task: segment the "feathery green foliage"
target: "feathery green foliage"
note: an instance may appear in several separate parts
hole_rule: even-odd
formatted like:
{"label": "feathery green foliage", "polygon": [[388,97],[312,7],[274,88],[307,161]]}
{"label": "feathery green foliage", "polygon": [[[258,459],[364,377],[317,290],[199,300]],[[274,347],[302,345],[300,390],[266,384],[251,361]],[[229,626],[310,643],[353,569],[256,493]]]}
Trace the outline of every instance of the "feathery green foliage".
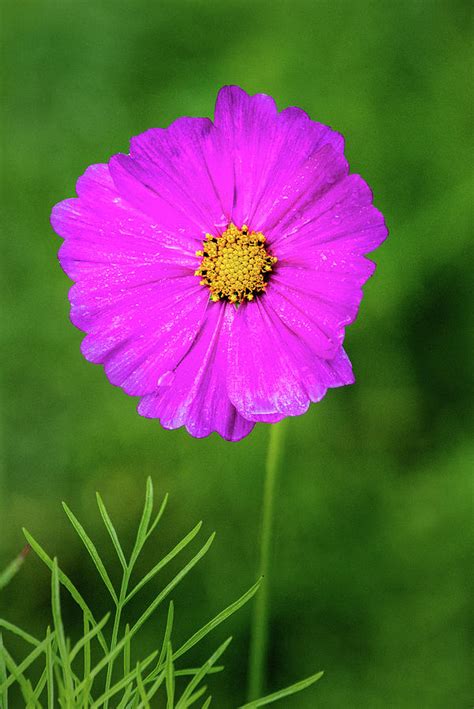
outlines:
{"label": "feathery green foliage", "polygon": [[[200,667],[188,667],[178,662],[194,646],[244,605],[257,593],[260,583],[256,583],[239,598],[206,623],[174,651],[172,641],[174,606],[170,599],[162,642],[153,652],[132,662],[132,656],[139,654],[138,632],[181,581],[202,558],[211,546],[214,536],[210,536],[194,555],[154,597],[132,624],[123,622],[123,609],[131,599],[194,540],[201,528],[200,522],[130,589],[131,574],[146,542],[156,527],[166,507],[167,496],[152,522],[154,496],[152,481],[148,477],[144,507],[132,552],[127,561],[113,523],[99,494],[97,500],[100,514],[115,549],[122,572],[120,590],[116,589],[97,548],[82,525],[68,506],[62,503],[67,516],[90,556],[110,596],[112,609],[99,621],[75,585],[60,568],[56,558],[52,559],[28,531],[24,530],[27,542],[51,572],[51,594],[52,628],[48,627],[44,639],[40,640],[8,621],[0,618],[0,708],[8,709],[10,696],[15,702],[20,693],[27,709],[62,707],[88,709],[106,709],[111,706],[123,709],[146,709],[153,706],[165,706],[169,709],[186,709],[202,700],[202,709],[210,707],[211,699],[204,681],[225,667],[216,664],[232,641],[230,637],[222,643]],[[83,614],[83,635],[74,644],[68,636],[61,611],[61,593],[65,588]],[[315,682],[322,672],[285,689],[245,705],[247,709],[266,705],[295,693]],[[7,648],[4,634],[14,634],[29,647],[26,656],[18,663]],[[0,577],[8,584],[20,566],[12,572],[8,568]]]}

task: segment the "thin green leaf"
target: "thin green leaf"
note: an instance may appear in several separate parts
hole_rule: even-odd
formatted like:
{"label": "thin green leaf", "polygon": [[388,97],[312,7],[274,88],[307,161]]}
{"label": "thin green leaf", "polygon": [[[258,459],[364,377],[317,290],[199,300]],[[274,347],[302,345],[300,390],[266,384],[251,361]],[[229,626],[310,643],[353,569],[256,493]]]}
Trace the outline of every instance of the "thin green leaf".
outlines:
{"label": "thin green leaf", "polygon": [[169,604],[166,625],[162,645],[159,658],[157,665],[159,667],[161,667],[165,659],[166,654],[169,642],[170,642],[174,619],[174,604],[172,599]]}
{"label": "thin green leaf", "polygon": [[117,555],[124,570],[127,569],[127,564],[117,533],[109,515],[100,495],[99,492],[96,492],[96,498],[100,513],[116,551]]}
{"label": "thin green leaf", "polygon": [[178,544],[145,575],[137,584],[134,588],[127,596],[124,602],[124,605],[142,588],[163,568],[178,554],[192,541],[199,531],[203,522],[199,522]]}
{"label": "thin green leaf", "polygon": [[128,709],[132,706],[130,702],[130,697],[132,696],[133,690],[133,686],[130,682],[127,687],[121,700],[117,706],[117,709],[123,709],[127,708]]}
{"label": "thin green leaf", "polygon": [[164,512],[168,502],[168,493],[166,493],[159,510],[153,522],[150,526],[146,534],[146,539],[148,539],[155,529],[159,522]]}
{"label": "thin green leaf", "polygon": [[[74,647],[69,654],[69,659],[71,664],[83,647],[89,644],[92,639],[98,634],[107,623],[110,617],[110,612],[108,612],[97,625],[90,630],[85,631],[83,637],[76,643]],[[89,655],[90,653],[90,647],[89,649]],[[87,619],[84,620],[87,622]]]}
{"label": "thin green leaf", "polygon": [[[136,666],[135,668],[125,675],[119,680],[111,688],[107,690],[95,701],[91,707],[91,709],[96,709],[103,706],[105,702],[110,700],[113,696],[130,684],[131,685],[136,678],[137,672]],[[139,663],[141,671],[147,668],[155,659],[158,653],[156,650]]]}
{"label": "thin green leaf", "polygon": [[5,620],[0,618],[0,626],[22,638],[24,640],[33,646],[37,646],[41,642],[17,626]]}
{"label": "thin green leaf", "polygon": [[34,709],[37,707],[37,703],[34,697],[34,693],[31,681],[25,677],[25,691],[22,690],[26,703],[26,709]]}
{"label": "thin green leaf", "polygon": [[[126,644],[133,636],[136,631],[132,628],[122,638],[117,644],[114,649],[107,653],[90,672],[88,679],[91,681],[120,653]],[[86,680],[83,680],[78,686],[76,690],[76,694],[79,694],[84,688]],[[148,658],[150,662],[157,657],[159,651],[154,651]],[[108,690],[104,696],[104,701],[108,701]],[[144,661],[141,663],[143,668],[145,665]]]}
{"label": "thin green leaf", "polygon": [[61,613],[60,598],[60,589],[58,567],[56,556],[53,560],[53,565],[51,587],[52,612],[55,632],[59,652],[60,656],[66,694],[66,698],[71,701],[73,696],[73,683],[68,651]]}
{"label": "thin green leaf", "polygon": [[[201,668],[186,668],[179,670],[175,670],[175,677],[181,676],[185,677],[186,676],[192,676],[199,672]],[[208,674],[215,674],[221,672],[226,668],[222,665],[220,666],[216,666],[209,669]]]}
{"label": "thin green leaf", "polygon": [[199,630],[174,653],[173,659],[175,660],[181,656],[208,634],[216,627],[238,610],[254,596],[260,586],[261,580],[259,580],[247,591],[238,599],[221,612]]}
{"label": "thin green leaf", "polygon": [[191,697],[201,681],[219,658],[226,650],[232,640],[231,636],[224,642],[218,648],[202,666],[188,684],[177,705],[176,709],[184,709],[188,704]]}
{"label": "thin green leaf", "polygon": [[8,688],[6,684],[7,675],[6,674],[6,669],[3,639],[2,633],[0,631],[0,682],[2,687],[3,687],[1,695],[2,699],[2,705],[4,709],[8,709]]}
{"label": "thin green leaf", "polygon": [[[7,688],[15,682],[19,685],[21,691],[26,704],[31,700],[30,687],[23,673],[25,668],[22,667],[23,663],[21,665],[17,666],[14,660],[4,646],[3,651],[3,655],[5,660],[6,666],[10,673],[10,675],[4,682],[2,686]],[[31,654],[35,652],[35,648]]]}
{"label": "thin green leaf", "polygon": [[146,709],[150,709],[150,704],[147,697],[146,691],[144,686],[140,668],[140,663],[137,663],[136,675],[137,687],[138,691],[141,701],[142,706]]}
{"label": "thin green leaf", "polygon": [[0,574],[0,590],[6,587],[18,572],[23,564],[27,555],[29,551],[29,547],[27,545],[18,555]]}
{"label": "thin green leaf", "polygon": [[128,622],[125,627],[125,636],[128,636],[128,639],[125,644],[124,649],[123,665],[124,671],[124,677],[130,672],[131,656],[131,646],[129,634],[130,632],[130,627]]}
{"label": "thin green leaf", "polygon": [[[10,667],[10,675],[4,680],[0,686],[0,692],[12,685],[15,681],[20,682],[18,677],[23,675],[26,670],[46,649],[49,640],[47,636],[39,645],[35,647],[29,655],[17,666],[4,646],[3,647],[3,653],[7,667]],[[11,667],[14,667],[15,673],[12,671]]]}
{"label": "thin green leaf", "polygon": [[79,685],[75,691],[79,694],[83,691],[88,681],[92,681],[109,663],[112,660],[120,653],[126,641],[127,640],[123,640],[117,644],[115,648],[102,658],[97,665],[93,668],[89,674],[89,677],[84,679]]}
{"label": "thin green leaf", "polygon": [[202,687],[190,696],[186,704],[186,708],[191,706],[197,701],[206,693],[207,689],[207,685],[205,685]]}
{"label": "thin green leaf", "polygon": [[303,680],[283,689],[259,699],[252,701],[241,706],[239,709],[255,709],[279,700],[294,694],[310,686],[319,680],[323,676],[324,672],[319,672]]}
{"label": "thin green leaf", "polygon": [[[84,599],[67,575],[60,569],[58,569],[59,581],[65,587],[81,609],[87,616],[92,625],[96,626],[97,623],[92,612]],[[25,528],[23,528],[24,535],[34,551],[47,567],[52,571],[53,565],[53,561],[39,544]],[[105,653],[108,653],[108,646],[101,631],[97,636]]]}
{"label": "thin green leaf", "polygon": [[66,694],[64,684],[63,678],[61,674],[61,670],[60,663],[56,662],[53,657],[53,669],[54,677],[56,682],[57,688],[58,701],[59,705],[63,704],[66,700],[65,695]]}
{"label": "thin green leaf", "polygon": [[47,682],[47,693],[48,709],[54,709],[54,687],[53,664],[52,637],[49,625],[47,629],[47,634],[46,638],[48,642],[46,648],[46,660]]}
{"label": "thin green leaf", "polygon": [[47,668],[45,667],[34,689],[33,694],[35,701],[39,704],[39,699],[46,685],[47,679]]}
{"label": "thin green leaf", "polygon": [[153,601],[135,623],[131,630],[132,634],[135,634],[138,630],[146,621],[165,598],[179,583],[208,551],[215,537],[215,532],[208,539],[201,549],[197,553],[188,563],[168,584]]}
{"label": "thin green leaf", "polygon": [[[83,635],[86,640],[84,643],[84,667],[83,676],[85,680],[90,675],[91,661],[91,645],[89,635],[89,621],[86,615],[84,613],[83,618]],[[89,694],[90,686],[86,686],[84,690],[83,709],[88,709],[89,703]]]}
{"label": "thin green leaf", "polygon": [[97,570],[117,606],[118,603],[118,598],[112,583],[103,563],[94,544],[81,524],[69,508],[67,504],[63,501],[62,505],[71,523],[87,550]]}
{"label": "thin green leaf", "polygon": [[[116,656],[113,652],[117,644],[124,601],[127,591],[129,579],[129,573],[128,569],[124,569],[121,584],[118,603],[116,605],[115,615],[110,643],[110,650],[111,654],[107,669],[105,684],[105,688],[106,692],[110,688],[112,681],[115,658]],[[108,709],[108,699],[104,705],[104,709]]]}
{"label": "thin green leaf", "polygon": [[167,697],[167,709],[174,709],[174,698],[175,686],[174,677],[173,656],[171,642],[168,642],[165,671],[165,677]]}
{"label": "thin green leaf", "polygon": [[201,709],[209,709],[209,707],[212,701],[212,696],[209,696],[203,704]]}
{"label": "thin green leaf", "polygon": [[[147,695],[148,700],[151,700],[156,693],[158,691],[162,684],[165,679],[166,674],[166,670],[163,670],[152,685],[148,690]],[[175,675],[176,677],[176,672]]]}
{"label": "thin green leaf", "polygon": [[144,507],[137,534],[135,544],[130,557],[129,566],[130,571],[133,567],[147,538],[148,527],[153,509],[153,484],[151,478],[148,476],[146,483],[146,490]]}

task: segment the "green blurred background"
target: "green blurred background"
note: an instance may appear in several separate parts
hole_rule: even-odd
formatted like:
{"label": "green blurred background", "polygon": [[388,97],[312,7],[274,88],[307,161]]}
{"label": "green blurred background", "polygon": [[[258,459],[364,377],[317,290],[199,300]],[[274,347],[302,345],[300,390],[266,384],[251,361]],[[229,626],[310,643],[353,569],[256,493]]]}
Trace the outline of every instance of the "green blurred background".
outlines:
{"label": "green blurred background", "polygon": [[[164,126],[180,115],[212,115],[216,92],[223,83],[238,83],[248,91],[272,93],[280,108],[295,104],[345,134],[350,165],[370,183],[392,234],[375,256],[379,269],[366,287],[359,320],[348,331],[346,343],[357,377],[356,386],[332,391],[303,417],[291,420],[279,490],[273,584],[269,689],[274,689],[322,668],[327,672],[320,684],[281,706],[370,709],[442,709],[469,706],[469,553],[472,547],[472,492],[473,446],[469,436],[472,335],[469,241],[472,220],[470,171],[472,116],[472,3],[451,0],[240,2],[141,2],[3,1],[3,254],[3,465],[1,473],[0,566],[5,565],[23,546],[21,527],[26,525],[101,609],[105,594],[60,507],[65,498],[110,559],[112,555],[94,503],[94,490],[100,490],[124,538],[130,540],[142,502],[146,475],[152,475],[158,493],[170,492],[169,510],[143,569],[203,518],[205,531],[217,530],[217,540],[207,557],[175,593],[178,642],[247,588],[256,577],[256,550],[267,428],[261,425],[242,443],[230,444],[219,439],[195,440],[182,431],[168,432],[135,414],[135,401],[108,383],[102,369],[84,361],[79,350],[81,335],[68,321],[67,280],[55,258],[60,242],[48,224],[52,204],[74,194],[75,180],[87,166],[128,148],[129,137],[153,126]],[[42,632],[49,619],[49,576],[33,554],[1,597],[1,614],[31,631]],[[215,635],[209,647],[233,632],[226,674],[213,682],[216,707],[234,707],[244,698],[250,609],[246,608]],[[156,640],[157,625],[150,624],[144,646]]]}

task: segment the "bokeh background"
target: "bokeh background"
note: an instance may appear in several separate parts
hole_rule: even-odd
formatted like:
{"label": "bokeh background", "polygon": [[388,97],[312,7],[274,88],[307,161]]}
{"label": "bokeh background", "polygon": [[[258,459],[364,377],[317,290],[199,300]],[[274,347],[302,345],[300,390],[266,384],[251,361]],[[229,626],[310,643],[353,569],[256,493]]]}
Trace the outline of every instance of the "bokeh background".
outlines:
{"label": "bokeh background", "polygon": [[[473,447],[470,436],[472,380],[472,264],[468,262],[473,193],[469,161],[472,156],[472,4],[455,0],[350,1],[346,0],[145,2],[17,0],[3,2],[3,193],[3,460],[1,472],[0,563],[3,567],[23,547],[22,525],[26,526],[60,562],[100,612],[106,595],[60,506],[65,498],[110,560],[113,556],[95,506],[94,491],[100,490],[128,546],[140,512],[146,475],[152,475],[158,494],[170,493],[170,506],[143,569],[203,518],[205,532],[218,531],[210,553],[175,593],[178,643],[248,587],[256,577],[256,552],[267,428],[261,424],[247,440],[231,445],[214,436],[196,441],[182,431],[168,432],[135,414],[135,401],[108,383],[101,368],[85,362],[79,352],[81,334],[68,321],[67,282],[55,258],[60,242],[48,224],[52,204],[74,194],[75,179],[88,166],[128,147],[128,138],[152,126],[165,126],[179,115],[212,115],[216,92],[223,83],[238,83],[248,91],[272,93],[280,108],[295,104],[345,134],[351,168],[367,178],[392,234],[375,256],[379,269],[366,287],[359,320],[348,331],[346,342],[358,380],[354,387],[332,391],[304,417],[291,420],[279,488],[272,596],[269,690],[324,668],[324,680],[282,706],[290,707],[428,709],[471,706],[473,699],[469,686],[469,552],[472,547],[472,495]],[[42,632],[49,621],[49,575],[33,553],[0,599],[2,615],[34,632]],[[250,610],[248,606],[214,635],[204,651],[233,633],[225,675],[212,680],[216,707],[234,707],[244,699]],[[80,619],[65,601],[71,633],[80,632]],[[149,624],[143,647],[156,641],[159,620]]]}

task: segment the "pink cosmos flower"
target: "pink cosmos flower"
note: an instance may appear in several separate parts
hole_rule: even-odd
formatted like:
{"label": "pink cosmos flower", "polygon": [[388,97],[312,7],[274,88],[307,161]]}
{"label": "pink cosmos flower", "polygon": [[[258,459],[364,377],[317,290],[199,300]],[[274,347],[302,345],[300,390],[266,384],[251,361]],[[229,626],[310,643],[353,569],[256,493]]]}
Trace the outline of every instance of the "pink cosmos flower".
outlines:
{"label": "pink cosmos flower", "polygon": [[143,417],[158,418],[166,429],[185,426],[191,435],[202,438],[215,430],[227,440],[238,440],[250,433],[256,421],[274,423],[285,417],[303,414],[311,403],[322,399],[328,388],[354,383],[351,365],[342,345],[345,327],[355,319],[362,296],[361,288],[376,266],[363,256],[382,243],[388,233],[381,213],[372,206],[372,192],[359,175],[350,175],[342,136],[293,106],[279,113],[271,96],[261,94],[250,96],[237,86],[226,86],[218,94],[214,119],[182,117],[165,129],[151,129],[131,140],[130,155],[115,154],[107,164],[92,165],[77,182],[77,198],[65,200],[53,208],[52,226],[65,240],[58,255],[63,269],[75,283],[70,291],[71,322],[86,333],[81,350],[89,361],[103,364],[109,380],[130,395],[142,397],[137,410]]}

